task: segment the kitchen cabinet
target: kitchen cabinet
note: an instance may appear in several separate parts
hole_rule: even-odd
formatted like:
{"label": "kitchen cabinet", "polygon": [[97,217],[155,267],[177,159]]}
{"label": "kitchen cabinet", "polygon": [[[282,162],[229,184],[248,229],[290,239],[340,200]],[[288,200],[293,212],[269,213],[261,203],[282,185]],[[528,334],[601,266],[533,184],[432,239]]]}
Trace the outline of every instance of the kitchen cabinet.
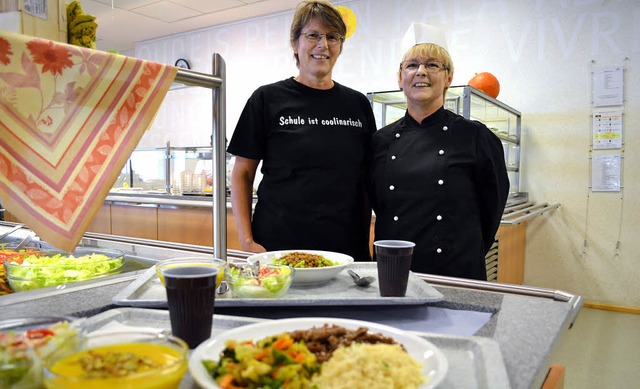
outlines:
{"label": "kitchen cabinet", "polygon": [[[106,201],[87,230],[89,232],[108,234],[203,246],[213,247],[213,212],[207,201],[203,200],[201,206],[192,206],[181,204],[181,200],[175,200],[172,205],[157,204],[148,199],[142,204],[135,203],[135,197],[131,203],[116,201]],[[226,209],[227,237],[227,249],[240,250],[237,228],[233,214],[230,208]],[[17,222],[19,221],[9,213],[10,221]]]}
{"label": "kitchen cabinet", "polygon": [[[484,124],[499,137],[502,143],[510,182],[510,196],[518,196],[520,188],[520,153],[521,113],[515,109],[499,101],[468,85],[453,86],[448,89],[445,98],[445,108],[468,119],[480,121]],[[379,128],[394,122],[405,115],[406,107],[406,101],[403,91],[370,92],[367,95],[372,104],[377,126]]]}
{"label": "kitchen cabinet", "polygon": [[87,229],[87,232],[92,232],[104,234],[111,234],[111,206],[108,204],[104,204],[100,209]]}
{"label": "kitchen cabinet", "polygon": [[156,204],[115,203],[111,203],[111,232],[113,235],[126,236],[138,238],[158,240],[158,208]]}
{"label": "kitchen cabinet", "polygon": [[[211,208],[184,207],[169,206],[169,207],[161,206],[158,211],[158,240],[190,244],[205,246],[213,246],[213,231],[212,226],[213,214]],[[240,250],[236,224],[231,209],[227,209],[226,215],[227,233],[227,249]]]}

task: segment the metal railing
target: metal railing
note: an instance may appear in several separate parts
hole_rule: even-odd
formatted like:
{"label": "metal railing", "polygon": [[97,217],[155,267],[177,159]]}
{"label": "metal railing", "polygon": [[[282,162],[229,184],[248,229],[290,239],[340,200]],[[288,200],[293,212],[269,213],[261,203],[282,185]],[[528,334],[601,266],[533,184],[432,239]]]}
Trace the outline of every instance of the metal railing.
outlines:
{"label": "metal railing", "polygon": [[534,202],[525,202],[527,203],[517,204],[511,207],[506,207],[501,221],[501,225],[515,225],[531,219],[546,212],[554,210],[560,207],[560,203],[551,204],[545,203],[536,205]]}
{"label": "metal railing", "polygon": [[179,68],[174,82],[186,85],[203,87],[212,89],[212,109],[213,113],[212,132],[212,149],[213,153],[212,164],[213,193],[212,197],[213,227],[213,242],[214,256],[221,259],[226,260],[227,255],[226,200],[226,86],[226,66],[222,57],[214,52],[212,60],[212,75]]}

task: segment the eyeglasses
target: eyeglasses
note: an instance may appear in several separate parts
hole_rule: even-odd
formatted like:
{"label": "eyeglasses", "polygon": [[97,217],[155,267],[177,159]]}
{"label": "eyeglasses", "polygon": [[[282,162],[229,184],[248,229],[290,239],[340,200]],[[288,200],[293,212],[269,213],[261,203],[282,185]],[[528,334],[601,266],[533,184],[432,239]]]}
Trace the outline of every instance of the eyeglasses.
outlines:
{"label": "eyeglasses", "polygon": [[427,73],[434,74],[439,72],[442,70],[449,70],[448,67],[438,62],[433,61],[423,62],[425,63],[414,61],[407,61],[403,63],[405,65],[401,64],[401,69],[410,72],[414,72],[418,70],[421,64],[423,65]]}
{"label": "eyeglasses", "polygon": [[333,46],[338,44],[342,42],[342,36],[335,33],[331,33],[323,34],[313,31],[311,32],[301,33],[300,36],[304,36],[310,43],[316,43],[320,41],[324,37],[325,37],[328,45]]}

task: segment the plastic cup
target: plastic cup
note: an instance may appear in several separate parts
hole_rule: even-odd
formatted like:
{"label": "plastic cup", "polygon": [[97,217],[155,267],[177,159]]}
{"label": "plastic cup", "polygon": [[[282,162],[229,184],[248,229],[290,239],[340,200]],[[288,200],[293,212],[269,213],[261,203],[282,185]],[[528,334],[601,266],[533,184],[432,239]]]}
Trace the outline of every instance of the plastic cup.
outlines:
{"label": "plastic cup", "polygon": [[164,269],[163,271],[172,331],[173,335],[183,339],[193,349],[211,336],[212,322],[214,310],[216,289],[216,279],[220,270],[216,267],[206,266],[191,266],[187,267],[177,267]]}
{"label": "plastic cup", "polygon": [[377,265],[379,283],[380,295],[384,297],[402,297],[406,295],[407,286],[415,243],[409,241],[395,240],[383,240],[374,242],[374,249]]}

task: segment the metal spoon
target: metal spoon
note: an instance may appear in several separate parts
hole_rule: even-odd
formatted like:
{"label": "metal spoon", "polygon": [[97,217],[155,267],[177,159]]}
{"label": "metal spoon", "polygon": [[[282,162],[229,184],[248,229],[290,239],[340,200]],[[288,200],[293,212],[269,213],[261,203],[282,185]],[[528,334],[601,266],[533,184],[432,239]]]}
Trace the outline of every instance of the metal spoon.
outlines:
{"label": "metal spoon", "polygon": [[221,295],[226,293],[231,289],[226,281],[227,280],[223,280],[219,286],[217,290],[217,294]]}
{"label": "metal spoon", "polygon": [[32,231],[30,231],[26,237],[22,240],[14,250],[17,251],[22,250],[27,244],[31,242],[31,240],[37,235]]}
{"label": "metal spoon", "polygon": [[369,285],[376,280],[375,279],[374,277],[368,276],[362,277],[352,270],[348,268],[347,272],[352,278],[355,284],[358,286],[364,287]]}

